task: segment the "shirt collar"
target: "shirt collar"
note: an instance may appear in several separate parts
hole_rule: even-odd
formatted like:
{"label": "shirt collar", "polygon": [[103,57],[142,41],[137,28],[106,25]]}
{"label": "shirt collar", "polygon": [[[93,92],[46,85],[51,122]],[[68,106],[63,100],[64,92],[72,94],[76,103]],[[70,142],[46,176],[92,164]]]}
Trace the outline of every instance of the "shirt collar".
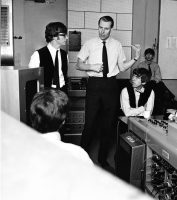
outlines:
{"label": "shirt collar", "polygon": [[54,48],[49,42],[47,46],[50,52],[56,52],[58,49],[60,51],[60,47],[59,49]]}
{"label": "shirt collar", "polygon": [[142,88],[138,90],[139,89],[135,89],[136,92],[140,93],[144,93],[145,88],[143,86]]}
{"label": "shirt collar", "polygon": [[[103,39],[102,41],[98,36],[97,40],[98,38],[98,42],[102,44],[103,43]],[[109,43],[110,39],[110,37],[104,41],[107,43]]]}

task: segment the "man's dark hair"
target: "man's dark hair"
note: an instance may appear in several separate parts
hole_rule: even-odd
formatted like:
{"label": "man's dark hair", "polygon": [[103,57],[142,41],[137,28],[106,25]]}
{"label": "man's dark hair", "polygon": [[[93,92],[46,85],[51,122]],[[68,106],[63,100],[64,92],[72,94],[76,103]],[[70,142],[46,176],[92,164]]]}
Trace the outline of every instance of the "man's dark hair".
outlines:
{"label": "man's dark hair", "polygon": [[47,43],[52,41],[54,36],[55,37],[56,37],[60,34],[58,33],[62,33],[67,34],[67,28],[63,23],[59,22],[53,22],[49,23],[46,27],[45,34],[46,41]]}
{"label": "man's dark hair", "polygon": [[68,104],[69,100],[67,95],[63,92],[59,90],[49,89],[48,90],[44,90],[37,93],[35,95],[33,98],[30,109],[30,117],[32,125],[33,128],[42,133],[54,132],[55,131],[59,130],[59,129],[66,118],[66,116],[68,108]]}
{"label": "man's dark hair", "polygon": [[114,25],[114,21],[112,17],[108,16],[103,16],[99,19],[98,24],[99,25],[101,20],[105,22],[111,22],[111,27],[112,29]]}
{"label": "man's dark hair", "polygon": [[149,72],[147,69],[143,68],[135,68],[133,71],[133,75],[136,75],[137,77],[141,77],[141,82],[146,84],[146,83],[150,81],[150,77]]}
{"label": "man's dark hair", "polygon": [[151,54],[154,58],[155,54],[155,51],[151,48],[149,48],[145,50],[144,55],[145,57],[147,54]]}

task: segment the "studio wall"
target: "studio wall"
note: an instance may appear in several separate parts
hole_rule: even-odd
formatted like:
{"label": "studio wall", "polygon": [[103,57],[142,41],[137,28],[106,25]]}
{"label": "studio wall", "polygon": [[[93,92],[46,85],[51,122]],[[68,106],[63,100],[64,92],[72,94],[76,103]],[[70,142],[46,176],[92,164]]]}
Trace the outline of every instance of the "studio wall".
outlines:
{"label": "studio wall", "polygon": [[[81,45],[90,38],[98,36],[98,21],[100,17],[106,15],[110,15],[114,20],[115,24],[111,34],[114,38],[118,40],[122,43],[126,56],[127,60],[131,60],[131,54],[132,34],[132,20],[133,0],[123,0],[125,1],[119,0],[120,1],[114,0],[109,1],[105,0],[68,0],[68,27],[69,31],[81,31]],[[69,76],[86,76],[85,72],[82,72],[75,69],[75,65],[77,60],[77,56],[78,52],[76,51],[69,51]],[[129,78],[129,70],[121,74],[119,78]]]}

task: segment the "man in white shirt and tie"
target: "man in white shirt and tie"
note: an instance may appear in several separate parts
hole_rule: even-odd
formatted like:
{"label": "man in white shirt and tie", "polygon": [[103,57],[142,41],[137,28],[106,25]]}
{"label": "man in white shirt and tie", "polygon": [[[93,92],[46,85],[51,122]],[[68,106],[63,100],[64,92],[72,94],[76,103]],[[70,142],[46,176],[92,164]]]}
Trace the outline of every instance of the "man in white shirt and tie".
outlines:
{"label": "man in white shirt and tie", "polygon": [[90,39],[84,43],[80,51],[77,56],[78,58],[76,66],[76,70],[85,71],[89,77],[87,84],[85,118],[85,122],[84,129],[82,135],[81,142],[81,146],[89,153],[91,153],[91,145],[96,139],[97,132],[99,132],[99,138],[100,146],[98,152],[98,161],[102,168],[106,169],[110,169],[109,163],[107,159],[114,140],[114,134],[116,131],[117,116],[119,92],[119,86],[117,83],[116,77],[121,71],[125,71],[131,67],[139,58],[140,54],[140,46],[132,46],[135,51],[135,58],[127,62],[126,59],[123,48],[120,42],[112,37],[111,36],[111,32],[114,25],[114,21],[112,17],[108,16],[102,16],[98,21],[98,36]]}
{"label": "man in white shirt and tie", "polygon": [[31,68],[38,67],[44,67],[44,87],[47,88],[57,88],[62,90],[66,93],[66,87],[67,75],[68,65],[67,52],[60,48],[60,47],[66,44],[67,36],[67,29],[65,25],[63,23],[59,22],[50,22],[46,27],[45,33],[45,37],[47,44],[47,45],[42,48],[35,51],[31,57],[29,64],[30,69]]}
{"label": "man in white shirt and tie", "polygon": [[143,116],[144,118],[148,118],[151,116],[154,106],[154,101],[155,97],[150,80],[149,73],[147,69],[143,68],[137,68],[133,70],[133,75],[130,81],[125,88],[123,88],[121,92],[120,99],[121,108],[125,116]]}

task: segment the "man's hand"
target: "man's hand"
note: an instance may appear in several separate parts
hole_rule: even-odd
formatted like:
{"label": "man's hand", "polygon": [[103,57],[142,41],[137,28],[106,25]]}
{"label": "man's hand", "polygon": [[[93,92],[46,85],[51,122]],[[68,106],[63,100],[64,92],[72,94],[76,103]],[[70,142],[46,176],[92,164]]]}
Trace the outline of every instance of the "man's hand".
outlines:
{"label": "man's hand", "polygon": [[91,71],[94,71],[99,73],[103,71],[103,64],[102,63],[100,64],[92,64],[91,67]]}
{"label": "man's hand", "polygon": [[171,113],[171,114],[175,115],[175,114],[177,111],[177,110],[173,109],[167,109],[167,113]]}
{"label": "man's hand", "polygon": [[135,59],[137,59],[137,61],[140,56],[141,50],[141,46],[138,44],[134,44],[136,45],[131,45],[131,46],[135,51]]}

